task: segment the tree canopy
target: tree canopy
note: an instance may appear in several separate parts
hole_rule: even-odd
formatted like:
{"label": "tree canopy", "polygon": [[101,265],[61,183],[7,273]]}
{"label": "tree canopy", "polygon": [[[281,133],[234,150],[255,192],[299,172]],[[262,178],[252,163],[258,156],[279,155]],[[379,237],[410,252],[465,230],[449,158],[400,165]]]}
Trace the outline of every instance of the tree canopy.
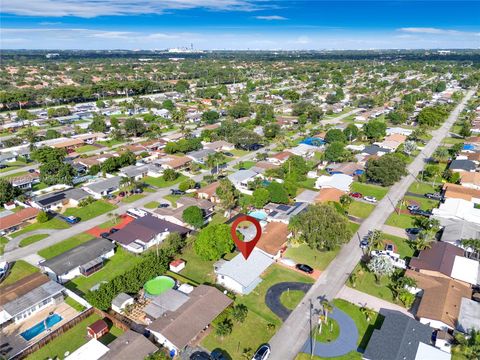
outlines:
{"label": "tree canopy", "polygon": [[209,225],[200,231],[194,243],[194,249],[197,255],[201,257],[204,260],[212,261],[213,260],[219,260],[224,255],[233,251],[234,247],[234,243],[231,236],[230,230],[230,226],[226,224],[216,224],[214,225]]}
{"label": "tree canopy", "polygon": [[371,159],[367,161],[366,170],[365,174],[368,179],[373,182],[382,184],[384,186],[389,186],[400,180],[402,176],[407,175],[406,167],[406,163],[403,157],[399,156],[395,153],[393,154],[387,154],[377,159]]}

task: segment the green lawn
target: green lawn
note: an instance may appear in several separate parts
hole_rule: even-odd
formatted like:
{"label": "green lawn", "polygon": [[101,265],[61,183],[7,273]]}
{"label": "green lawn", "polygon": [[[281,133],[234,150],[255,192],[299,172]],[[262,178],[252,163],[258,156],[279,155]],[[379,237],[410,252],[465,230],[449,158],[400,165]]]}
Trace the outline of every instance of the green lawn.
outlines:
{"label": "green lawn", "polygon": [[150,201],[152,202],[149,202],[145,204],[144,205],[145,208],[150,209],[154,209],[158,207],[159,204],[160,206],[160,202],[154,201]]}
{"label": "green lawn", "polygon": [[234,149],[230,151],[228,152],[230,152],[236,156],[239,157],[241,157],[249,153],[249,151],[242,150],[238,149]]}
{"label": "green lawn", "polygon": [[206,261],[201,259],[194,251],[193,246],[188,246],[190,247],[185,248],[181,256],[181,259],[185,260],[186,264],[185,268],[180,272],[181,275],[198,283],[203,284],[201,283],[214,284],[215,282],[215,277],[214,272],[213,265],[215,261]]}
{"label": "green lawn", "polygon": [[332,251],[321,251],[312,249],[305,244],[303,244],[297,247],[289,247],[284,256],[293,260],[297,263],[307,264],[312,267],[319,270],[324,270],[328,265],[336,256],[340,248],[336,250]]}
{"label": "green lawn", "polygon": [[235,169],[240,169],[238,168],[242,167],[246,169],[249,169],[255,165],[257,163],[254,161],[244,161],[234,166]]}
{"label": "green lawn", "polygon": [[355,234],[358,230],[360,226],[361,225],[350,221],[349,222],[348,227],[351,231],[352,234]]}
{"label": "green lawn", "polygon": [[375,205],[354,200],[350,205],[348,210],[348,214],[359,218],[367,218],[375,208]]}
{"label": "green lawn", "polygon": [[[374,274],[368,270],[367,266],[362,262],[357,265],[354,271],[357,275],[356,283],[355,288],[360,291],[382,299],[402,306],[402,303],[399,301],[395,301],[393,293],[390,289],[390,287],[392,284],[390,277],[385,276],[381,278],[379,283],[377,284],[375,280]],[[351,283],[347,282],[347,286],[353,287]]]}
{"label": "green lawn", "polygon": [[37,234],[30,236],[21,240],[19,244],[20,247],[24,247],[36,242],[37,242],[49,236],[48,234]]}
{"label": "green lawn", "polygon": [[83,221],[86,221],[113,210],[117,208],[117,206],[109,203],[103,200],[98,200],[84,207],[72,208],[68,208],[64,213],[65,216],[74,216],[79,218]]}
{"label": "green lawn", "polygon": [[397,248],[396,252],[400,254],[401,258],[411,258],[413,255],[415,251],[409,244],[406,239],[401,238],[396,236],[384,233],[382,233],[382,239],[383,239],[385,243],[393,243],[396,247]]}
{"label": "green lawn", "polygon": [[187,196],[194,197],[194,193],[188,193],[184,195],[165,195],[163,198],[166,200],[170,201],[172,206],[175,207],[177,206],[176,201],[182,197]]}
{"label": "green lawn", "polygon": [[31,224],[28,225],[18,231],[15,232],[9,235],[12,237],[16,237],[23,234],[36,230],[45,229],[65,229],[69,228],[69,225],[65,222],[57,218],[53,218],[48,221],[44,223],[38,223],[38,222]]}
{"label": "green lawn", "polygon": [[325,322],[322,326],[321,332],[319,334],[319,330],[320,330],[318,326],[314,329],[313,334],[315,338],[318,342],[323,343],[331,342],[337,339],[340,333],[340,329],[338,323],[334,319],[328,318],[328,320],[326,324]]}
{"label": "green lawn", "polygon": [[[423,194],[436,192],[438,190],[433,187],[431,183],[423,183],[416,181],[418,182],[415,182],[409,187],[408,192],[410,192],[423,195]],[[438,187],[438,182],[437,185]]]}
{"label": "green lawn", "polygon": [[374,196],[378,200],[382,199],[387,193],[389,190],[389,188],[384,187],[376,185],[368,184],[357,182],[353,182],[351,186],[351,192],[358,192],[362,194],[364,196]]}
{"label": "green lawn", "polygon": [[[383,316],[375,313],[369,323],[365,316],[361,311],[359,307],[344,300],[336,299],[332,301],[336,307],[348,314],[354,321],[357,327],[359,336],[358,345],[360,349],[365,349],[366,346],[374,330],[380,328],[383,321]],[[328,358],[324,358],[315,356],[311,359],[310,354],[300,353],[294,360],[311,360],[309,359],[320,360],[328,359],[335,360],[359,360],[363,358],[360,353],[356,351],[353,351],[340,357]]]}
{"label": "green lawn", "polygon": [[[222,339],[212,331],[201,343],[204,347],[210,350],[217,348],[224,350],[229,355],[231,359],[242,359],[243,350],[249,348],[254,351],[262,344],[267,342],[274,334],[281,324],[281,320],[267,308],[264,302],[266,291],[273,285],[280,282],[287,281],[312,282],[312,279],[293,271],[284,268],[278,265],[272,265],[262,277],[263,281],[259,284],[253,292],[248,295],[237,297],[236,303],[244,304],[249,308],[247,319],[242,324],[234,323],[232,333]],[[267,325],[271,324],[270,329]]]}
{"label": "green lawn", "polygon": [[120,218],[118,219],[111,219],[101,224],[97,225],[99,229],[108,229],[115,226],[116,225],[120,223],[121,219]]}
{"label": "green lawn", "polygon": [[89,144],[82,146],[75,149],[75,152],[80,153],[85,153],[91,151],[99,150],[99,148],[93,145],[87,145]]}
{"label": "green lawn", "polygon": [[0,284],[0,288],[13,284],[18,281],[29,275],[34,273],[39,272],[39,269],[32,265],[22,260],[16,260],[10,270],[9,274],[4,281]]}
{"label": "green lawn", "polygon": [[406,229],[407,228],[414,227],[414,217],[410,215],[404,214],[398,214],[395,212],[390,215],[385,224],[388,225]]}
{"label": "green lawn", "polygon": [[164,181],[163,176],[158,178],[146,176],[143,180],[143,181],[149,185],[161,188],[169,187],[175,184],[179,183],[184,180],[188,178],[187,177],[181,174],[180,174],[177,179],[176,179],[172,181]]}
{"label": "green lawn", "polygon": [[[64,357],[64,353],[68,351],[71,353],[89,341],[86,335],[86,328],[93,323],[102,318],[96,314],[92,314],[67,331],[50,342],[42,348],[27,357],[30,360],[43,360],[49,358],[58,358],[60,359]],[[98,340],[107,346],[110,343],[123,333],[121,329],[111,326],[110,328],[110,332]]]}
{"label": "green lawn", "polygon": [[50,186],[42,182],[39,183],[35,184],[32,187],[32,191],[37,191],[42,190]]}
{"label": "green lawn", "polygon": [[108,281],[121,274],[125,273],[133,266],[141,261],[141,257],[133,254],[120,247],[118,247],[114,256],[109,259],[105,260],[104,267],[88,277],[80,276],[66,283],[66,287],[73,291],[80,294],[85,293],[95,285],[103,281]]}
{"label": "green lawn", "polygon": [[409,203],[413,203],[412,202],[416,203],[420,206],[422,210],[431,210],[438,207],[439,203],[439,201],[426,198],[421,198],[414,196],[407,196],[403,199],[405,200]]}
{"label": "green lawn", "polygon": [[315,188],[315,184],[316,180],[315,178],[308,178],[305,180],[297,183],[300,188],[308,189],[313,190],[319,190]]}
{"label": "green lawn", "polygon": [[66,303],[73,308],[78,311],[81,312],[85,309],[85,307],[69,296],[65,298],[64,301]]}
{"label": "green lawn", "polygon": [[287,308],[291,310],[295,309],[297,305],[298,305],[305,295],[305,293],[299,290],[291,290],[293,291],[288,291],[281,294],[280,299],[281,303]]}
{"label": "green lawn", "polygon": [[123,203],[132,203],[145,197],[147,195],[141,194],[134,194],[127,197],[124,197],[122,200]]}
{"label": "green lawn", "polygon": [[125,142],[120,140],[115,140],[111,139],[113,140],[103,141],[98,141],[97,143],[105,146],[110,147],[117,145],[122,144]]}
{"label": "green lawn", "polygon": [[211,225],[214,224],[221,224],[223,223],[228,219],[223,216],[223,215],[219,213],[215,213],[211,220],[209,224]]}
{"label": "green lawn", "polygon": [[5,246],[8,242],[8,239],[4,237],[0,237],[0,255],[3,255]]}
{"label": "green lawn", "polygon": [[80,233],[63,241],[46,248],[39,251],[38,254],[39,255],[46,259],[50,259],[71,249],[87,241],[91,240],[95,237],[87,233]]}
{"label": "green lawn", "polygon": [[[13,178],[29,174],[29,172],[27,171],[21,171],[8,175],[4,176],[1,178],[8,179]],[[5,167],[4,172],[14,170],[11,168],[6,168]]]}

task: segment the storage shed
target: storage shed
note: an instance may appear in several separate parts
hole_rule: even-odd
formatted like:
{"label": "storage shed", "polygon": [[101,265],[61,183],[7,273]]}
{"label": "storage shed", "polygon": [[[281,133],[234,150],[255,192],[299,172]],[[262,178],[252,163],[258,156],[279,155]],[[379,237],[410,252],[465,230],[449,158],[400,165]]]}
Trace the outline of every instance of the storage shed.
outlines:
{"label": "storage shed", "polygon": [[90,338],[97,339],[97,340],[109,332],[109,329],[107,323],[102,319],[100,319],[95,322],[87,327],[87,334]]}

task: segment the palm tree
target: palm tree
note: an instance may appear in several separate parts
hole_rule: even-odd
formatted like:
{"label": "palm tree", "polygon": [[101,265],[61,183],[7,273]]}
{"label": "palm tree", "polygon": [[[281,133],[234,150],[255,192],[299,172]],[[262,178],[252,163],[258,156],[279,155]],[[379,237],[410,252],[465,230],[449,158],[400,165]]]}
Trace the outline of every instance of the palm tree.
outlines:
{"label": "palm tree", "polygon": [[372,231],[371,231],[368,236],[369,248],[370,250],[374,250],[381,249],[383,245],[382,234],[380,230],[376,229]]}
{"label": "palm tree", "polygon": [[324,323],[326,322],[326,318],[324,314],[322,312],[319,316],[318,321],[318,334],[321,335],[323,324]]}
{"label": "palm tree", "polygon": [[375,311],[371,309],[366,307],[366,305],[365,305],[361,307],[360,310],[365,317],[368,323],[369,322],[370,322],[375,315],[376,313]]}
{"label": "palm tree", "polygon": [[324,299],[321,303],[323,310],[323,312],[325,316],[325,321],[327,324],[328,320],[328,317],[329,313],[333,311],[333,306],[328,300]]}
{"label": "palm tree", "polygon": [[420,232],[415,242],[413,243],[415,250],[420,251],[424,250],[428,248],[431,248],[433,241],[433,239],[431,235],[431,232],[425,230],[421,232]]}
{"label": "palm tree", "polygon": [[357,279],[358,277],[356,272],[352,272],[352,274],[351,272],[348,279],[352,287],[355,288],[356,286]]}
{"label": "palm tree", "polygon": [[480,260],[480,241],[477,239],[472,239],[463,239],[459,242],[465,250],[465,256],[469,258],[473,258],[477,260]]}

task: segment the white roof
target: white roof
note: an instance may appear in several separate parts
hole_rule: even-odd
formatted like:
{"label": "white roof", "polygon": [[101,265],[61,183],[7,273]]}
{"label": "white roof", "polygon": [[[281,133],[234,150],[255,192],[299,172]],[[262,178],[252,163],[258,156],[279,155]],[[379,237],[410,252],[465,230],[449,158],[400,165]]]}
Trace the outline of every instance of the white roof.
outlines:
{"label": "white roof", "polygon": [[451,277],[458,280],[466,282],[470,284],[475,285],[479,283],[480,271],[480,264],[478,261],[461,256],[456,256],[454,262],[451,274]]}
{"label": "white roof", "polygon": [[108,352],[109,348],[96,339],[92,339],[84,345],[79,348],[71,354],[64,359],[69,360],[83,360],[87,359],[92,360],[96,360],[100,358]]}
{"label": "white roof", "polygon": [[288,149],[287,150],[287,151],[300,156],[307,154],[307,153],[319,150],[319,148],[315,146],[310,145],[301,143],[295,147]]}
{"label": "white roof", "polygon": [[260,276],[274,261],[270,256],[268,256],[261,251],[255,248],[246,261],[241,253],[236,256],[230,261],[227,261],[217,268],[216,273],[222,275],[227,276],[243,286],[243,287],[247,287],[259,278]]}
{"label": "white roof", "polygon": [[419,344],[416,355],[415,360],[448,360],[452,359],[450,354],[430,345],[424,344],[426,343],[419,342]]}
{"label": "white roof", "polygon": [[353,181],[353,179],[351,176],[343,174],[335,174],[331,176],[323,175],[318,178],[315,185],[316,188],[335,188],[343,191],[348,192]]}
{"label": "white roof", "polygon": [[480,224],[480,209],[474,207],[474,203],[463,199],[455,198],[447,198],[444,203],[440,205],[438,209],[433,209],[433,214],[435,217],[451,219],[465,220],[476,224]]}

